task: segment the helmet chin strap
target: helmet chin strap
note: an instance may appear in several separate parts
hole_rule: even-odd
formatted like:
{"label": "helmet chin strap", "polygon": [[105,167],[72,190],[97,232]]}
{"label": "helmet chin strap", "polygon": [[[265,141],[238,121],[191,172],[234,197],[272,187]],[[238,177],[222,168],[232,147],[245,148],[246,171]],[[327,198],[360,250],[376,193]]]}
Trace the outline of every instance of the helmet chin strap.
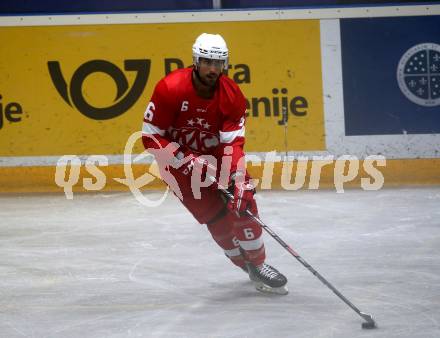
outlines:
{"label": "helmet chin strap", "polygon": [[[209,84],[201,78],[200,73],[199,75],[198,65],[196,64],[194,68],[194,72],[197,78],[204,86],[211,87],[210,84]],[[220,75],[221,77],[221,74]]]}

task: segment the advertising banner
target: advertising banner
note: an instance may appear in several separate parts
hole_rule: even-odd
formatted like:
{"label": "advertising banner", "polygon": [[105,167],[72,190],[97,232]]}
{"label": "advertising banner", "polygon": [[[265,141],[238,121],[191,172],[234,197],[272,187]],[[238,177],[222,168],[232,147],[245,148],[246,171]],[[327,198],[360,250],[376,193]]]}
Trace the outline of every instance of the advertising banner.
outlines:
{"label": "advertising banner", "polygon": [[418,17],[374,18],[366,19],[344,19],[340,20],[345,121],[345,131],[347,135],[440,134],[440,16],[424,16]]}
{"label": "advertising banner", "polygon": [[[230,47],[230,66],[227,74],[240,85],[248,101],[247,140],[246,151],[312,151],[325,149],[319,20],[298,21],[150,24],[98,25],[19,27],[0,27],[1,46],[0,72],[0,156],[54,156],[68,154],[122,154],[129,135],[141,129],[142,117],[156,82],[172,70],[191,65],[191,45],[201,32],[221,33]],[[144,150],[139,141],[135,150],[138,154]]]}

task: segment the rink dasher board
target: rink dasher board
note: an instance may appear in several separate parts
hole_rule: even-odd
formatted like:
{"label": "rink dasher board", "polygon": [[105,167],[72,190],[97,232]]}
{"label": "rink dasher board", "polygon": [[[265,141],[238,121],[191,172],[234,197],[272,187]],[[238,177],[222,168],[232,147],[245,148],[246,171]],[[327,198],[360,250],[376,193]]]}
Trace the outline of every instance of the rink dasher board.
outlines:
{"label": "rink dasher board", "polygon": [[[343,175],[348,175],[348,169],[338,175],[335,170],[338,161],[303,160],[301,166],[297,160],[273,162],[264,163],[248,162],[247,168],[251,176],[260,181],[256,189],[261,190],[275,189],[279,190],[318,189],[330,189],[340,192],[347,188],[362,189],[366,190],[387,187],[432,185],[440,185],[440,175],[438,174],[440,166],[440,159],[395,159],[387,160],[385,166],[378,166],[376,162],[369,161],[368,168],[374,168],[382,177],[382,182],[377,182],[380,178],[366,170],[368,161],[360,160],[352,162],[345,160],[340,160],[339,168],[347,168],[353,164],[358,166],[359,170],[355,176],[345,181]],[[131,190],[128,186],[121,183],[121,179],[131,176],[135,179],[145,175],[151,175],[152,180],[140,188],[140,190],[162,190],[167,187],[159,178],[157,167],[148,163],[140,164],[110,164],[103,166],[97,165],[92,172],[87,168],[83,159],[78,178],[72,188],[74,192],[125,191]],[[47,192],[56,192],[63,193],[63,188],[56,183],[57,166],[52,165],[41,165],[37,166],[0,166],[0,193]],[[104,186],[96,191],[92,191],[85,188],[84,179],[97,181],[96,174],[97,169],[104,178]],[[312,168],[315,166],[319,167],[318,181],[312,178]],[[264,180],[265,168],[269,168],[271,174],[268,181]],[[72,167],[67,165],[65,180],[69,179]],[[301,173],[305,174],[301,179]]]}
{"label": "rink dasher board", "polygon": [[[411,16],[440,15],[440,5],[429,4],[412,6],[377,6],[361,8],[287,9],[244,11],[224,11],[165,13],[101,14],[87,15],[13,16],[0,17],[0,26],[6,27],[21,26],[81,25],[153,23],[251,21],[320,19],[321,29],[321,49],[325,123],[326,151],[287,152],[289,156],[334,156],[338,157],[344,154],[356,156],[360,159],[372,154],[381,154],[387,158],[387,167],[383,168],[386,184],[440,184],[438,176],[440,135],[436,134],[360,136],[346,136],[343,127],[343,106],[340,28],[339,19],[346,18],[396,17]],[[2,179],[0,190],[6,191],[26,189],[48,191],[53,189],[53,180],[54,166],[59,156],[2,156],[0,160],[0,171]],[[115,171],[120,171],[123,165],[119,155],[109,155],[110,166],[101,168],[110,178]],[[323,170],[323,181],[331,181],[331,170]],[[20,178],[21,188],[11,183],[11,179]],[[262,174],[256,166],[253,171],[257,177]],[[109,184],[109,190],[118,189]],[[85,158],[89,155],[80,154],[79,157]],[[138,169],[146,166],[139,165]],[[274,187],[277,187],[275,179]]]}
{"label": "rink dasher board", "polygon": [[94,14],[81,14],[27,15],[18,15],[0,16],[0,26],[26,26],[59,25],[122,24],[151,23],[205,22],[247,21],[274,20],[329,19],[352,18],[388,17],[401,16],[415,16],[436,15],[440,14],[440,5],[429,3],[430,4],[414,5],[386,6],[382,5],[342,7],[322,8],[317,7],[289,9],[284,8],[252,10],[232,10],[186,11],[172,12],[112,14],[108,13]]}

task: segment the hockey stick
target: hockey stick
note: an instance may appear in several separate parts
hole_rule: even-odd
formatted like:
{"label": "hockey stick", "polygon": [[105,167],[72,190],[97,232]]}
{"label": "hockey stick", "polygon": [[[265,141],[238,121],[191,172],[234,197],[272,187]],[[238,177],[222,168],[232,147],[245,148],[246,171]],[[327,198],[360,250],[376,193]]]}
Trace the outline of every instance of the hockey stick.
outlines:
{"label": "hockey stick", "polygon": [[[286,250],[302,264],[306,268],[314,275],[325,285],[331,290],[346,304],[353,310],[362,318],[366,321],[362,323],[362,328],[367,329],[372,329],[377,327],[377,326],[372,316],[361,311],[351,302],[334,287],[334,286],[309,264],[294,250],[286,243],[268,226],[263,222],[249,210],[246,210],[246,214],[255,221],[274,239]],[[214,177],[208,176],[211,181],[216,184],[218,188],[229,200],[233,200],[234,197],[226,188],[219,185]]]}

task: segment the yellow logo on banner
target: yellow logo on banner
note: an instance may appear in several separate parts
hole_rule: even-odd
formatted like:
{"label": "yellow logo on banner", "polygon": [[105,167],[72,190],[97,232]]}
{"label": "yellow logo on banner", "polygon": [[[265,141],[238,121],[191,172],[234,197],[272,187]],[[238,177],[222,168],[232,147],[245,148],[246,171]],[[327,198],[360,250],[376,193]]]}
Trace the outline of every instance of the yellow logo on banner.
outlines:
{"label": "yellow logo on banner", "polygon": [[[141,129],[143,113],[157,81],[171,71],[191,64],[191,47],[194,40],[201,32],[221,33],[227,42],[231,53],[228,75],[239,84],[247,98],[248,112],[246,135],[246,151],[312,151],[325,149],[319,20],[300,20],[296,21],[269,21],[247,22],[65,26],[17,27],[0,27],[0,39],[8,42],[8,48],[3,48],[0,62],[0,156],[45,156],[71,154],[122,154],[129,135]],[[143,149],[139,142],[135,150],[140,153]]]}
{"label": "yellow logo on banner", "polygon": [[[132,88],[128,90],[128,83],[122,71],[112,63],[104,60],[93,60],[85,63],[78,68],[73,75],[70,85],[70,97],[69,99],[68,87],[62,73],[60,65],[58,61],[48,61],[48,68],[53,82],[58,92],[67,104],[72,105],[71,101],[74,103],[76,108],[84,115],[90,118],[98,120],[104,120],[114,118],[126,112],[139,98],[147,82],[150,66],[150,60],[125,60],[125,70],[137,72]],[[108,107],[96,107],[87,102],[82,91],[82,86],[86,78],[91,74],[100,72],[109,75],[117,86],[117,94],[115,100],[117,102],[126,91],[124,99]]]}

